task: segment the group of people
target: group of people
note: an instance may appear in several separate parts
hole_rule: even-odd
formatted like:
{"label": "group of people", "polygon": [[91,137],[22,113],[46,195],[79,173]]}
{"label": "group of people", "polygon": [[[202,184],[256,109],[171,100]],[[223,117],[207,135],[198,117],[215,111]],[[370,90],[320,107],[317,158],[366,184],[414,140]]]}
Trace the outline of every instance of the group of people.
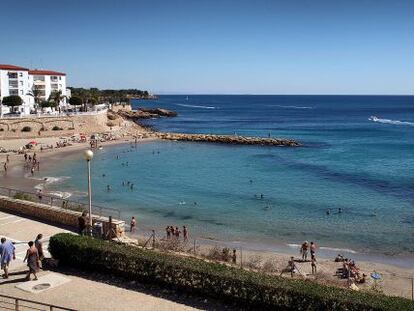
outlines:
{"label": "group of people", "polygon": [[[42,234],[38,234],[35,241],[28,241],[28,248],[23,262],[27,262],[29,270],[26,276],[26,280],[30,280],[31,273],[34,275],[34,280],[37,280],[37,273],[41,267],[41,263],[44,259],[43,246],[42,240],[43,236]],[[9,278],[9,268],[11,261],[16,259],[15,248],[15,243],[6,239],[5,237],[2,237],[0,241],[0,256],[1,268],[4,272],[3,277],[5,279]]]}
{"label": "group of people", "polygon": [[342,268],[337,269],[337,274],[339,274],[341,278],[347,279],[351,281],[353,281],[357,283],[362,284],[366,282],[366,275],[363,273],[361,273],[360,269],[356,266],[355,261],[347,258],[345,258],[340,254],[339,253],[335,259],[335,262],[342,262]]}
{"label": "group of people", "polygon": [[182,231],[180,230],[178,226],[167,226],[165,230],[166,230],[166,236],[167,240],[169,240],[174,239],[179,240],[181,234],[182,234],[184,243],[185,242],[188,241],[189,234],[188,231],[187,227],[185,225],[182,227]]}
{"label": "group of people", "polygon": [[35,167],[36,168],[38,172],[40,169],[40,163],[37,157],[36,151],[35,153],[34,151],[33,156],[30,155],[25,152],[24,155],[25,164],[25,168],[31,169],[30,170],[32,176],[33,176],[35,171]]}

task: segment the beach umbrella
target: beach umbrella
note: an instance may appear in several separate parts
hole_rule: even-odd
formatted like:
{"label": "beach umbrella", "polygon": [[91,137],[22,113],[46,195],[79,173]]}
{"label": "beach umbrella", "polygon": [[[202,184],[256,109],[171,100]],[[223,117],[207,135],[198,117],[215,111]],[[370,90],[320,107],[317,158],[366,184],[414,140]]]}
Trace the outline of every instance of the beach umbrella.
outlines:
{"label": "beach umbrella", "polygon": [[32,141],[27,144],[36,145],[38,144],[36,141]]}

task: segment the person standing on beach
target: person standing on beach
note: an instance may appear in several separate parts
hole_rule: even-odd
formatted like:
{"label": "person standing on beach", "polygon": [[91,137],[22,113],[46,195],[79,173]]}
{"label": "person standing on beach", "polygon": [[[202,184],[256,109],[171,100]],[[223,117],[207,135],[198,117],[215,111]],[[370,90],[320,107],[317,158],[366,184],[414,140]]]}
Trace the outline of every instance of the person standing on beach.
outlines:
{"label": "person standing on beach", "polygon": [[188,231],[186,227],[187,226],[183,226],[183,230],[182,233],[183,231],[183,236],[184,242],[187,242],[188,240]]}
{"label": "person standing on beach", "polygon": [[131,233],[135,233],[136,229],[136,221],[134,215],[131,219],[130,226],[130,231]]}
{"label": "person standing on beach", "polygon": [[316,274],[317,272],[316,261],[316,257],[313,255],[311,255],[311,264],[312,274]]}
{"label": "person standing on beach", "polygon": [[4,165],[4,172],[7,173],[7,167],[8,169],[7,165],[7,162],[5,162]]}
{"label": "person standing on beach", "polygon": [[85,235],[86,233],[86,226],[87,222],[86,213],[85,210],[80,217],[78,219],[78,226],[79,234],[81,235]]}
{"label": "person standing on beach", "polygon": [[9,275],[8,272],[9,265],[12,259],[14,260],[16,259],[15,254],[15,248],[12,242],[11,241],[7,241],[6,238],[2,237],[0,241],[1,241],[0,248],[1,263],[1,267],[4,271],[4,273],[3,278],[7,279]]}
{"label": "person standing on beach", "polygon": [[29,245],[29,249],[27,250],[26,255],[23,261],[23,262],[27,261],[27,264],[29,268],[29,271],[26,277],[26,280],[30,281],[30,275],[33,274],[35,278],[34,279],[34,280],[38,280],[37,276],[36,274],[39,269],[39,256],[38,251],[34,245],[34,241],[31,241],[27,244]]}
{"label": "person standing on beach", "polygon": [[302,261],[307,261],[308,251],[308,249],[309,245],[307,241],[305,241],[301,246],[300,253],[301,251],[302,257]]}
{"label": "person standing on beach", "polygon": [[315,256],[316,250],[316,244],[312,241],[311,240],[310,247],[310,252],[311,256]]}
{"label": "person standing on beach", "polygon": [[176,239],[178,240],[180,236],[181,231],[180,231],[178,227],[176,227],[174,232],[175,234]]}
{"label": "person standing on beach", "polygon": [[6,163],[9,163],[10,159],[9,160],[9,156],[7,153],[6,158]]}
{"label": "person standing on beach", "polygon": [[34,166],[32,166],[31,171],[31,175],[34,176]]}

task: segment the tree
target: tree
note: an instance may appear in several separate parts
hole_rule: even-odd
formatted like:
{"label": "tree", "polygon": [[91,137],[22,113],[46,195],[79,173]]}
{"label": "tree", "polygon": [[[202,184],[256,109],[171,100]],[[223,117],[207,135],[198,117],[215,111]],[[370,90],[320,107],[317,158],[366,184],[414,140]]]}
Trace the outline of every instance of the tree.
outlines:
{"label": "tree", "polygon": [[60,89],[59,91],[55,91],[51,92],[50,96],[49,97],[49,101],[53,101],[55,104],[55,106],[58,106],[63,98],[65,97],[63,95],[62,97],[62,92]]}
{"label": "tree", "polygon": [[50,101],[43,101],[41,102],[40,102],[39,106],[42,108],[55,107],[55,103]]}
{"label": "tree", "polygon": [[2,103],[5,105],[13,108],[19,106],[23,104],[23,101],[21,97],[17,95],[14,95],[10,96],[4,97]]}
{"label": "tree", "polygon": [[26,94],[34,98],[35,105],[35,107],[36,112],[38,108],[41,100],[42,92],[45,90],[41,90],[40,86],[38,85],[33,85],[31,90]]}
{"label": "tree", "polygon": [[72,96],[69,100],[70,105],[75,106],[82,106],[83,102],[81,98],[77,96]]}

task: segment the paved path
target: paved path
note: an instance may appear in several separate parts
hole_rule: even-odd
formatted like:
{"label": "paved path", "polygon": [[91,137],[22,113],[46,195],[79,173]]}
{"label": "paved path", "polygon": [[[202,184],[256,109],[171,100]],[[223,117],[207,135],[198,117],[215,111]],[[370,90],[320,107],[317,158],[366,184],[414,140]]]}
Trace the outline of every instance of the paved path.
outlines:
{"label": "paved path", "polygon": [[[39,293],[31,293],[15,287],[25,282],[24,277],[27,270],[26,264],[23,261],[29,240],[34,240],[38,233],[42,233],[44,237],[44,251],[47,249],[49,237],[57,233],[66,231],[66,230],[36,221],[5,213],[0,212],[0,236],[14,241],[16,246],[16,260],[11,263],[10,271],[13,275],[7,280],[0,279],[0,294],[9,295],[18,297],[62,306],[72,308],[79,310],[133,310],[197,310],[189,306],[140,292],[82,278],[77,276],[60,274],[59,275],[69,280],[67,283],[61,284]],[[39,280],[50,280],[56,272],[45,271],[39,272]],[[50,254],[46,251],[46,258]]]}

